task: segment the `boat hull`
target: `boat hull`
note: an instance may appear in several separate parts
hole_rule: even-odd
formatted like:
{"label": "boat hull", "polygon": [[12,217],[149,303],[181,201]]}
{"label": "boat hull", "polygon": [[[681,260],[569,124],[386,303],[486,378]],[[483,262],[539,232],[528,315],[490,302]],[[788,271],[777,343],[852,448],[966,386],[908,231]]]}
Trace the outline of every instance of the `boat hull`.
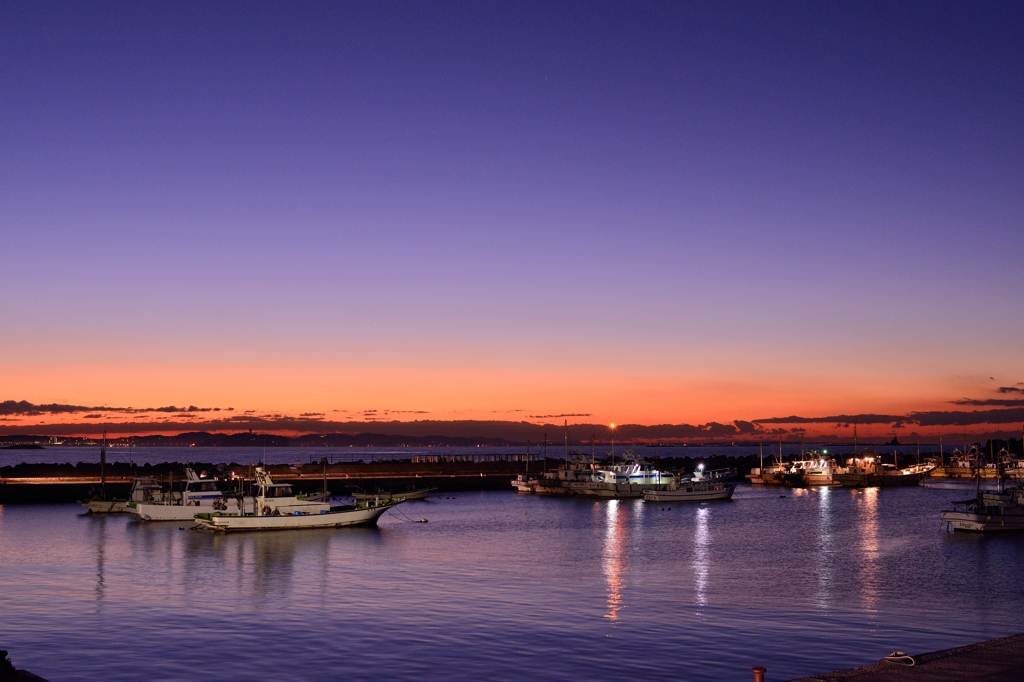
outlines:
{"label": "boat hull", "polygon": [[884,475],[870,474],[833,474],[832,479],[834,484],[846,487],[879,487],[902,486],[916,486],[927,474]]}
{"label": "boat hull", "polygon": [[338,511],[330,511],[318,514],[307,514],[272,516],[217,516],[201,517],[196,519],[201,528],[217,532],[243,532],[345,527],[376,524],[380,516],[400,502],[370,508]]}
{"label": "boat hull", "polygon": [[954,531],[985,532],[999,532],[1024,530],[1024,514],[978,514],[969,512],[951,511],[942,512],[942,520],[948,523]]}
{"label": "boat hull", "polygon": [[[198,505],[173,505],[142,503],[136,504],[133,511],[141,520],[153,522],[170,521],[192,521],[196,514],[224,513],[238,515],[238,502],[236,498],[228,498],[226,502],[227,509],[223,510],[218,510],[214,508],[212,500]],[[246,497],[245,502],[245,513],[254,513],[254,503],[252,497]]]}
{"label": "boat hull", "polygon": [[571,492],[587,496],[615,499],[622,499],[641,498],[646,492],[667,491],[669,484],[641,484],[592,482],[584,484],[579,489],[575,489]]}
{"label": "boat hull", "polygon": [[698,489],[694,490],[681,488],[677,490],[649,490],[643,492],[643,500],[651,502],[695,502],[721,500],[728,500],[732,498],[735,488],[735,484],[728,484],[712,489],[702,490]]}
{"label": "boat hull", "polygon": [[90,500],[79,502],[81,506],[87,509],[89,513],[96,514],[128,513],[127,500]]}

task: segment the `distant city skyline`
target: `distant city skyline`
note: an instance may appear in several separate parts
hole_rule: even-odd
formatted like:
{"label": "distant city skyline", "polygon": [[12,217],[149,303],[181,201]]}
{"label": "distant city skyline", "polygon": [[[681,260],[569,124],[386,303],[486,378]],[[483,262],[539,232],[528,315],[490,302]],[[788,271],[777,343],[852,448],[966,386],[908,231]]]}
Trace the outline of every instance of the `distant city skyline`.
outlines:
{"label": "distant city skyline", "polygon": [[[549,414],[596,423],[707,425],[802,417],[770,428],[835,430],[831,417],[870,415],[895,418],[859,427],[883,433],[959,431],[1018,433],[1024,411],[1024,64],[1024,7],[1018,4],[565,3],[171,4],[37,2],[0,6],[0,348],[0,400],[80,406],[193,406],[311,421],[366,422],[368,413],[404,420],[544,420]],[[33,413],[0,413],[0,433],[109,421],[90,412]],[[210,412],[187,418],[155,412],[132,416],[204,423]]]}

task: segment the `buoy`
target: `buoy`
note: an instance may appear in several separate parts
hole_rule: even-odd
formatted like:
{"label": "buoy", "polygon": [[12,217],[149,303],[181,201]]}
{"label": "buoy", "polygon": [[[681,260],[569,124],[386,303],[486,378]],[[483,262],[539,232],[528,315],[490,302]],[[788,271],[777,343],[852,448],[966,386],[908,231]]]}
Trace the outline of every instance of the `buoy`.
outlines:
{"label": "buoy", "polygon": [[421,518],[420,521],[420,523],[428,523],[428,520],[425,518]]}
{"label": "buoy", "polygon": [[183,526],[179,526],[179,530],[184,530],[184,527]]}

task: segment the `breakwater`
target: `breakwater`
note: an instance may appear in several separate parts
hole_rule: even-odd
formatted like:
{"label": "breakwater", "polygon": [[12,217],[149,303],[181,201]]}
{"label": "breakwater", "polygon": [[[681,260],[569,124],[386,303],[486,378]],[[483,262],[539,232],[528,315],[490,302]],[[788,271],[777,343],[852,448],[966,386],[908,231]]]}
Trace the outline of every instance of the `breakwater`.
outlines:
{"label": "breakwater", "polygon": [[[373,491],[400,491],[411,487],[435,487],[446,491],[508,489],[512,478],[521,473],[536,472],[559,465],[557,460],[544,461],[511,455],[499,456],[418,457],[408,460],[322,464],[267,465],[268,469],[275,481],[291,483],[299,490],[307,492],[323,488],[325,478],[331,494],[345,494],[354,490]],[[26,464],[0,469],[0,504],[69,502],[85,498],[98,489],[101,483],[99,464]],[[152,477],[160,481],[179,481],[183,479],[182,463],[167,462],[155,465],[134,466],[121,463],[107,465],[105,472],[107,496],[122,497],[127,495],[135,477]],[[188,465],[201,474],[240,481],[244,485],[254,479],[254,465],[201,463],[193,462]]]}

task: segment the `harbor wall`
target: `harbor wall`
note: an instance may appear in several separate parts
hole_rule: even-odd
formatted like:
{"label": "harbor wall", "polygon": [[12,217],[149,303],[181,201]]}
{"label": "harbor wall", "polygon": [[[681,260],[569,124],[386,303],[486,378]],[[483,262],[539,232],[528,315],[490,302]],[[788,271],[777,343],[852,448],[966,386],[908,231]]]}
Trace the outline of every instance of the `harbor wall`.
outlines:
{"label": "harbor wall", "polygon": [[[445,461],[415,462],[407,460],[389,462],[289,465],[270,465],[266,467],[275,481],[291,483],[297,490],[309,492],[323,488],[325,474],[329,491],[339,496],[354,490],[373,491],[402,491],[411,488],[435,487],[443,491],[511,489],[511,480],[520,473],[539,472],[545,467],[554,468],[559,462],[523,461]],[[100,489],[99,464],[26,464],[0,469],[0,504],[73,502],[88,497]],[[135,467],[125,464],[106,465],[106,490],[108,497],[126,497],[135,477],[150,476],[159,480],[180,482],[183,478],[183,463],[166,463]],[[253,465],[198,463],[189,463],[200,474],[253,481]]]}

